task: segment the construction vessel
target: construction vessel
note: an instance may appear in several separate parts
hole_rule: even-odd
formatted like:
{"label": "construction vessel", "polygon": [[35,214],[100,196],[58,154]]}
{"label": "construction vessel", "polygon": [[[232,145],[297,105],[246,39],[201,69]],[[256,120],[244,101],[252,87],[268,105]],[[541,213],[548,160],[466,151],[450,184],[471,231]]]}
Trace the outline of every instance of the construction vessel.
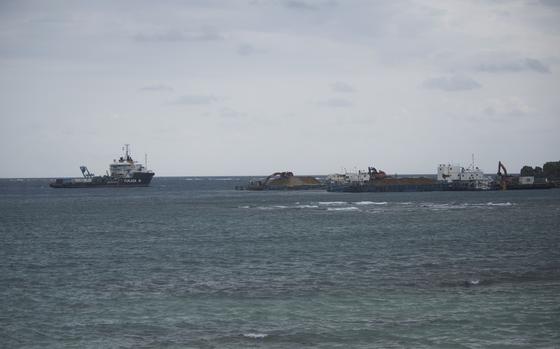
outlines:
{"label": "construction vessel", "polygon": [[546,189],[555,188],[554,184],[550,182],[545,178],[537,178],[533,176],[515,176],[508,173],[506,168],[504,164],[500,160],[498,163],[498,170],[496,180],[493,184],[493,190],[514,190],[537,189]]}
{"label": "construction vessel", "polygon": [[129,145],[125,144],[123,148],[124,154],[117,160],[115,159],[109,166],[110,172],[103,176],[96,176],[88,170],[86,166],[79,166],[83,176],[82,178],[57,178],[54,182],[50,183],[50,187],[57,188],[78,188],[101,187],[144,187],[149,185],[155,173],[150,171],[143,165],[133,160],[130,154]]}
{"label": "construction vessel", "polygon": [[247,186],[239,186],[235,188],[238,190],[251,190],[255,191],[266,190],[296,190],[319,189],[323,188],[322,183],[314,177],[310,176],[296,176],[291,172],[288,171],[284,172],[276,172],[263,179],[252,179]]}
{"label": "construction vessel", "polygon": [[446,190],[453,191],[470,191],[491,190],[493,181],[491,177],[485,175],[483,171],[479,167],[475,166],[474,155],[470,167],[465,168],[457,164],[442,164],[438,165],[437,180],[442,183],[447,183],[447,187]]}
{"label": "construction vessel", "polygon": [[421,177],[407,177],[389,176],[383,171],[379,171],[374,167],[369,167],[367,172],[360,171],[357,173],[335,174],[327,176],[327,190],[333,192],[407,192],[430,191],[441,191],[446,189],[448,185],[431,178]]}

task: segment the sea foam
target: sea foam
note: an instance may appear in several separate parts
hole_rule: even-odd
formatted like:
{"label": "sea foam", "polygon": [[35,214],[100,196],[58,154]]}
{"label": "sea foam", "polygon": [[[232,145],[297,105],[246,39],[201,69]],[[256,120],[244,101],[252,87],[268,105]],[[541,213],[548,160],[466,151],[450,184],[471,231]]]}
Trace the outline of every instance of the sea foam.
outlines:
{"label": "sea foam", "polygon": [[255,339],[263,339],[269,336],[267,335],[269,334],[259,333],[245,333],[247,334],[243,334],[243,337]]}
{"label": "sea foam", "polygon": [[343,207],[327,208],[327,211],[355,211],[360,209],[356,207],[351,206],[353,207]]}
{"label": "sea foam", "polygon": [[328,206],[335,205],[346,205],[347,203],[348,202],[338,201],[329,201],[325,202],[318,202],[319,205],[324,205]]}

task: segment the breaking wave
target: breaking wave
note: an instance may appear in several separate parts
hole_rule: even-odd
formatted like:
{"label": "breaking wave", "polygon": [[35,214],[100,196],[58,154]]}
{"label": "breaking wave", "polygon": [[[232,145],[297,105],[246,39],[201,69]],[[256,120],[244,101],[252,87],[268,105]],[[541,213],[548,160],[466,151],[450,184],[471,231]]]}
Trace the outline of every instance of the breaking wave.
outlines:
{"label": "breaking wave", "polygon": [[254,339],[263,339],[269,336],[267,335],[269,334],[261,333],[245,333],[247,334],[242,334],[243,337]]}
{"label": "breaking wave", "polygon": [[426,208],[434,210],[444,210],[465,209],[469,209],[499,207],[505,207],[514,206],[511,202],[496,203],[490,202],[485,203],[421,203],[420,207]]}
{"label": "breaking wave", "polygon": [[281,209],[285,209],[289,208],[288,206],[280,205],[275,205],[273,206],[260,206],[256,207],[257,209],[262,210],[270,210]]}
{"label": "breaking wave", "polygon": [[359,210],[359,208],[351,206],[352,207],[339,207],[327,208],[327,211],[354,211]]}
{"label": "breaking wave", "polygon": [[340,201],[328,201],[326,202],[318,202],[319,205],[331,206],[332,205],[346,205],[347,203],[348,202]]}
{"label": "breaking wave", "polygon": [[316,205],[312,205],[304,204],[300,204],[302,205],[298,205],[294,207],[302,209],[311,208],[317,208],[320,206]]}
{"label": "breaking wave", "polygon": [[358,201],[360,202],[356,202],[353,204],[360,205],[387,205],[387,202],[382,202],[364,201]]}

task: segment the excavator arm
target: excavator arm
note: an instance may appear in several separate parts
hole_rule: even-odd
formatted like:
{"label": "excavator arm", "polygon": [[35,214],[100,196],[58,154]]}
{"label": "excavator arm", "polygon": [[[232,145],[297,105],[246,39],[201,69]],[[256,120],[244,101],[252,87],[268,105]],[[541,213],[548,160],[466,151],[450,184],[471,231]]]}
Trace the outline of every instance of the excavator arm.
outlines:
{"label": "excavator arm", "polygon": [[264,181],[263,184],[265,185],[273,178],[277,176],[278,176],[282,178],[292,177],[294,173],[290,172],[275,172],[267,177]]}
{"label": "excavator arm", "polygon": [[[499,161],[498,167],[498,171],[497,175],[500,176],[507,177],[508,175],[507,170],[501,161]],[[502,172],[503,170],[503,174]]]}

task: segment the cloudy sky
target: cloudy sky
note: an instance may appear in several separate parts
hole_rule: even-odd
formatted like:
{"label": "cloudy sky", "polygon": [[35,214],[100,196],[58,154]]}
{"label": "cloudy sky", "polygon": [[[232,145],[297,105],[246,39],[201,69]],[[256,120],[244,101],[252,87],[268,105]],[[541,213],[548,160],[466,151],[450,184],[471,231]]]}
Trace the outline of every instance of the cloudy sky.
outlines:
{"label": "cloudy sky", "polygon": [[79,175],[78,166],[84,164],[97,173],[103,173],[111,160],[119,155],[123,143],[130,143],[139,161],[148,152],[150,167],[159,175],[254,175],[289,169],[300,174],[324,174],[374,165],[390,173],[434,173],[438,163],[460,163],[467,166],[474,152],[478,165],[489,173],[495,173],[499,159],[514,173],[524,164],[537,165],[560,158],[560,0],[490,1],[429,1],[265,0],[221,1],[1,1],[0,6],[0,177],[46,177]]}

